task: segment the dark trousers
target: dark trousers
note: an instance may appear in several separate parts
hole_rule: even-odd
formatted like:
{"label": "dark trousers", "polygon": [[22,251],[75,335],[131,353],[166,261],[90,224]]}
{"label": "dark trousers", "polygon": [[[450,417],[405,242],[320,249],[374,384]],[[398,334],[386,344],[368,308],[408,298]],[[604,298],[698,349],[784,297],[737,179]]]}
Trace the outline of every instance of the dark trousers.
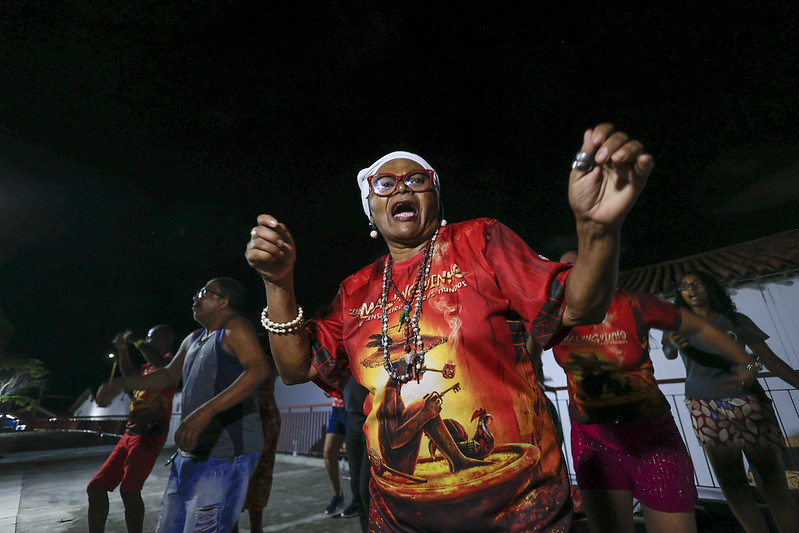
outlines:
{"label": "dark trousers", "polygon": [[353,502],[359,502],[361,513],[359,517],[362,531],[368,532],[369,498],[370,464],[363,428],[366,417],[362,414],[349,411],[346,426],[345,439],[350,472],[350,482]]}

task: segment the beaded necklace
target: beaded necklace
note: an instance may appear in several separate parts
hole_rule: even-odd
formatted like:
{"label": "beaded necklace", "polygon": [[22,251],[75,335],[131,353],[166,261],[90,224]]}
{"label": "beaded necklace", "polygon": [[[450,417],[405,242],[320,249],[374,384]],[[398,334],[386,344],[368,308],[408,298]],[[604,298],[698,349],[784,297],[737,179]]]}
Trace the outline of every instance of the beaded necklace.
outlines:
{"label": "beaded necklace", "polygon": [[[417,278],[407,299],[399,293],[392,279],[392,270],[393,260],[389,253],[384,267],[381,302],[381,340],[383,349],[384,367],[392,379],[404,383],[414,379],[418,381],[421,377],[421,372],[424,367],[425,351],[418,323],[420,319],[424,288],[424,280],[428,278],[431,266],[433,249],[439,230],[437,229],[425,249]],[[404,326],[406,335],[405,346],[407,367],[404,374],[399,374],[390,359],[389,348],[391,341],[388,335],[388,294],[390,285],[403,301],[403,310],[400,316],[398,330]],[[415,304],[410,315],[410,304],[415,298]]]}
{"label": "beaded necklace", "polygon": [[409,297],[407,298],[401,293],[392,279],[389,280],[391,287],[397,296],[403,303],[402,310],[399,316],[398,323],[398,331],[404,327],[405,333],[405,352],[409,353],[411,349],[410,344],[411,331],[410,318],[410,311],[412,307],[412,302],[415,296],[419,284],[423,282],[422,278],[423,272],[421,267],[416,280],[409,290]]}

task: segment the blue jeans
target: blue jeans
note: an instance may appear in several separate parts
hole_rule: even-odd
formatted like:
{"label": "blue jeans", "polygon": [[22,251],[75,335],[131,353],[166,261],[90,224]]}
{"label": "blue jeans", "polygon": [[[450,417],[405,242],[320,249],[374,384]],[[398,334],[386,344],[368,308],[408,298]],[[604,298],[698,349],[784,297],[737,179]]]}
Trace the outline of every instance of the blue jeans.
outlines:
{"label": "blue jeans", "polygon": [[250,477],[260,457],[260,452],[229,458],[212,458],[200,461],[178,455],[172,465],[170,475],[162,501],[162,506],[157,528],[157,533],[191,533],[204,531],[225,533],[230,531],[241,513]]}

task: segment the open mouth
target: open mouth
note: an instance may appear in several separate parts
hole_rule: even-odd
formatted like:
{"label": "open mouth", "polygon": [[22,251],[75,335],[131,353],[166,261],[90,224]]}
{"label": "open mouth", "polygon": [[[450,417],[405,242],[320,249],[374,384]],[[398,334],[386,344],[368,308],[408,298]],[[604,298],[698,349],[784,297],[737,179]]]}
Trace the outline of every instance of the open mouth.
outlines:
{"label": "open mouth", "polygon": [[416,206],[409,202],[405,201],[398,201],[392,208],[391,213],[393,218],[399,221],[403,221],[415,219],[418,213]]}

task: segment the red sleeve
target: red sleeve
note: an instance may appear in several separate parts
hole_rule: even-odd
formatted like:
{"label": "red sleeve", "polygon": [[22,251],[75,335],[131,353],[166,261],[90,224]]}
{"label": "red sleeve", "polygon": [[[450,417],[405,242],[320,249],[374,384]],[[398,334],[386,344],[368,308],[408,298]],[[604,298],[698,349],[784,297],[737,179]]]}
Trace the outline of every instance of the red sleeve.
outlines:
{"label": "red sleeve", "polygon": [[548,348],[557,343],[569,330],[560,325],[565,304],[565,282],[572,266],[551,261],[537,254],[515,233],[502,223],[497,222],[489,227],[487,234],[486,259],[490,267],[494,272],[498,285],[513,307],[524,319],[528,330],[540,345]]}
{"label": "red sleeve", "polygon": [[650,328],[665,330],[675,330],[679,328],[681,323],[681,312],[679,307],[667,301],[649,294],[643,293],[637,293],[636,296],[645,324]]}
{"label": "red sleeve", "polygon": [[343,317],[342,288],[340,288],[333,302],[325,309],[318,312],[306,325],[311,337],[312,364],[320,377],[314,381],[320,388],[332,394],[341,393],[350,375],[348,358],[343,346]]}

